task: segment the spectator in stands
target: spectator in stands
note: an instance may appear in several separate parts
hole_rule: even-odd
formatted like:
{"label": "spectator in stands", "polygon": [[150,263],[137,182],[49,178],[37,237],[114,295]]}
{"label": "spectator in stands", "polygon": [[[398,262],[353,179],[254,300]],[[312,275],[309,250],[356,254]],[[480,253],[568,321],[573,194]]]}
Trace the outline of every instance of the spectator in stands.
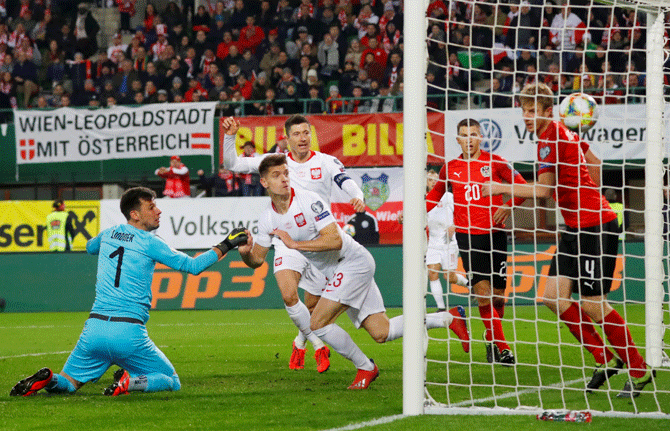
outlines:
{"label": "spectator in stands", "polygon": [[282,115],[291,115],[295,114],[302,113],[302,104],[298,101],[297,84],[291,82],[285,86],[284,91],[280,94],[279,99],[286,100],[283,102],[281,102],[282,108]]}
{"label": "spectator in stands", "polygon": [[350,42],[345,58],[345,62],[353,62],[357,71],[361,67],[361,63],[364,63],[362,55],[364,50],[364,48],[360,42],[357,38],[353,38]]}
{"label": "spectator in stands", "polygon": [[22,95],[21,107],[29,107],[32,96],[39,92],[37,66],[26,58],[26,52],[20,51],[18,55],[17,61],[13,68],[12,75],[17,86],[17,93]]}
{"label": "spectator in stands", "polygon": [[356,85],[352,90],[352,97],[355,99],[348,101],[345,110],[346,112],[355,114],[358,113],[366,113],[370,111],[370,100],[362,100],[363,95],[363,91],[361,87]]}
{"label": "spectator in stands", "polygon": [[269,49],[263,56],[259,64],[260,69],[264,71],[268,75],[272,75],[273,71],[279,60],[280,54],[282,52],[278,43],[272,43]]}
{"label": "spectator in stands", "polygon": [[488,94],[482,99],[482,104],[484,108],[508,108],[513,106],[513,97],[510,93],[510,95],[501,94],[501,84],[499,78],[493,78],[491,81],[491,87],[487,91]]}
{"label": "spectator in stands", "polygon": [[388,64],[387,64],[384,75],[384,81],[387,85],[391,86],[395,83],[399,76],[401,72],[402,68],[402,59],[400,51],[393,51],[390,55]]}
{"label": "spectator in stands", "polygon": [[235,196],[239,196],[241,191],[237,176],[230,171],[226,170],[222,163],[217,172],[208,177],[205,174],[204,170],[198,170],[199,181],[202,188],[206,190],[208,196],[220,197]]}
{"label": "spectator in stands", "polygon": [[190,184],[189,169],[181,161],[180,156],[171,156],[169,167],[161,167],[156,170],[155,174],[166,180],[165,187],[163,193],[163,197],[175,198],[188,197],[191,195]]}
{"label": "spectator in stands", "polygon": [[314,86],[310,86],[308,91],[309,93],[308,95],[310,100],[307,105],[306,113],[311,114],[322,114],[326,113],[324,107],[323,99],[321,97],[319,88]]}
{"label": "spectator in stands", "polygon": [[580,66],[579,73],[574,77],[573,82],[572,89],[583,92],[592,89],[596,88],[596,78],[594,74],[590,72],[588,65],[585,63]]}
{"label": "spectator in stands", "polygon": [[93,79],[88,78],[90,79],[86,79],[82,91],[78,91],[73,93],[72,105],[81,107],[82,106],[88,106],[93,97],[98,97],[98,93],[95,87]]}
{"label": "spectator in stands", "polygon": [[337,79],[339,75],[338,71],[340,67],[339,52],[339,47],[338,42],[334,41],[330,33],[326,33],[323,39],[318,46],[318,52],[317,56],[319,63],[321,66],[320,72],[324,79],[327,80]]}
{"label": "spectator in stands", "polygon": [[366,26],[366,30],[364,34],[360,39],[361,45],[366,49],[371,47],[369,41],[372,39],[376,39],[379,47],[381,43],[381,35],[378,28],[376,24],[372,23],[368,23]]}
{"label": "spectator in stands", "polygon": [[257,16],[258,18],[257,25],[261,27],[266,33],[273,28],[273,21],[275,14],[275,10],[271,8],[271,4],[269,0],[262,0],[260,6],[260,11]]}
{"label": "spectator in stands", "polygon": [[210,28],[211,18],[208,12],[206,7],[203,5],[198,6],[196,14],[192,18],[192,31],[196,33],[202,31],[206,33],[209,32]]}
{"label": "spectator in stands", "polygon": [[[16,85],[12,76],[11,72],[2,72],[2,79],[0,82],[0,107],[4,109],[11,108],[18,108],[17,100],[17,96]],[[9,115],[5,115],[1,117],[1,118],[4,123],[12,117]]]}
{"label": "spectator in stands", "polygon": [[79,4],[78,11],[75,22],[76,45],[76,50],[82,53],[86,59],[98,51],[97,35],[100,29],[100,27],[97,21],[92,15],[85,4]]}
{"label": "spectator in stands", "polygon": [[244,0],[235,0],[235,5],[230,19],[228,23],[229,26],[232,30],[232,35],[236,38],[240,35],[240,30],[246,26],[246,19],[250,14],[245,7]]}
{"label": "spectator in stands", "polygon": [[566,1],[560,8],[560,13],[556,14],[551,22],[550,37],[550,42],[562,53],[563,64],[568,63],[574,55],[574,51],[577,45],[581,43],[586,30],[586,26],[580,18],[572,12],[570,4]]}
{"label": "spectator in stands", "polygon": [[341,113],[345,112],[345,108],[346,102],[342,100],[342,96],[340,95],[338,87],[336,85],[332,85],[329,89],[329,96],[326,100],[327,112],[331,114],[337,113]]}
{"label": "spectator in stands", "polygon": [[143,23],[143,31],[145,34],[154,31],[155,27],[157,14],[154,4],[150,2],[146,4]]}
{"label": "spectator in stands", "polygon": [[645,88],[640,85],[639,79],[639,75],[636,73],[630,73],[627,75],[627,79],[625,83],[626,87],[626,104],[639,104],[644,103],[646,92]]}
{"label": "spectator in stands", "polygon": [[134,16],[136,12],[135,8],[136,0],[116,0],[118,7],[120,15],[120,27],[119,29],[120,33],[132,33],[130,25],[130,19]]}
{"label": "spectator in stands", "polygon": [[183,100],[185,102],[191,102],[196,101],[193,96],[199,97],[199,100],[207,100],[208,94],[206,90],[202,86],[196,77],[192,77],[189,81],[189,86],[188,90],[184,93]]}
{"label": "spectator in stands", "polygon": [[252,14],[246,17],[246,26],[240,30],[240,35],[238,39],[238,42],[240,50],[250,49],[253,54],[256,49],[261,43],[265,37],[263,29],[255,24],[255,18]]}
{"label": "spectator in stands", "polygon": [[390,93],[390,88],[386,85],[379,85],[379,93],[377,98],[372,100],[371,105],[371,112],[379,112],[388,113],[393,112],[395,103],[394,99]]}
{"label": "spectator in stands", "polygon": [[287,153],[289,152],[288,145],[288,141],[286,137],[280,132],[276,139],[276,141],[274,145],[268,150],[268,153]]}
{"label": "spectator in stands", "polygon": [[368,51],[364,59],[364,63],[361,69],[366,71],[370,79],[380,81],[380,82],[384,79],[385,68],[383,65],[376,61],[373,53]]}
{"label": "spectator in stands", "polygon": [[71,105],[71,99],[69,94],[65,93],[61,96],[60,103],[60,107],[70,107]]}
{"label": "spectator in stands", "polygon": [[[242,196],[263,196],[263,188],[260,182],[260,176],[257,174],[241,174],[240,177],[242,181]],[[255,145],[253,141],[246,141],[243,145],[243,152],[239,157],[259,157],[255,151]]]}
{"label": "spectator in stands", "polygon": [[550,64],[560,62],[556,55],[551,45],[546,45],[544,49],[541,50],[541,54],[538,60],[539,67],[539,71],[545,73],[549,71]]}
{"label": "spectator in stands", "polygon": [[382,70],[386,67],[387,61],[387,54],[379,45],[376,39],[370,39],[369,44],[369,48],[363,51],[360,65],[360,68],[364,68],[367,62],[366,57],[368,54],[372,54],[375,62],[382,66]]}
{"label": "spectator in stands", "polygon": [[367,31],[367,24],[377,24],[379,21],[379,17],[375,14],[373,12],[370,4],[366,4],[362,6],[358,15],[354,21],[354,26],[357,30],[359,39],[362,39],[365,35]]}
{"label": "spectator in stands", "polygon": [[244,74],[248,77],[252,77],[259,72],[259,63],[258,58],[254,55],[250,49],[245,49],[242,55],[242,59],[238,62],[238,66],[243,74]]}
{"label": "spectator in stands", "polygon": [[9,72],[10,74],[13,72],[14,64],[14,60],[12,54],[8,53],[6,54],[5,54],[2,60],[2,64],[0,66],[0,72],[4,73],[5,72]]}

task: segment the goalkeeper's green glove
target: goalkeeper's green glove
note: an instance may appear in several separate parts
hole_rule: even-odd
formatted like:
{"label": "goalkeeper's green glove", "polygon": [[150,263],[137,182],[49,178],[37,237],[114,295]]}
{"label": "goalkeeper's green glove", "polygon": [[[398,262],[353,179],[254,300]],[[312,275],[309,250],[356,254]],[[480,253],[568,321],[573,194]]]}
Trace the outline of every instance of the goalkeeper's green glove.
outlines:
{"label": "goalkeeper's green glove", "polygon": [[227,235],[225,239],[218,244],[214,246],[219,249],[222,253],[224,255],[229,251],[242,244],[246,244],[248,237],[243,228],[235,228]]}

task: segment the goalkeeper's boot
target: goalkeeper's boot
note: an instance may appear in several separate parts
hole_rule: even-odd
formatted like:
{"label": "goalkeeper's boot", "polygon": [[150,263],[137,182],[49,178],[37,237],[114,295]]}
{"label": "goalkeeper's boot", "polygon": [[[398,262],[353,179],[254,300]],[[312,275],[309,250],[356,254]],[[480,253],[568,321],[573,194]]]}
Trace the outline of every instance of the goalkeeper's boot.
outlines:
{"label": "goalkeeper's boot", "polygon": [[651,383],[655,376],[656,372],[655,370],[648,369],[646,374],[639,378],[635,378],[629,377],[625,384],[623,390],[616,396],[619,398],[635,398],[639,396],[642,390],[647,384]]}
{"label": "goalkeeper's boot", "polygon": [[53,375],[52,371],[48,368],[43,368],[31,376],[21,380],[12,388],[9,395],[12,396],[30,396],[34,394],[45,387],[51,382]]}
{"label": "goalkeeper's boot", "polygon": [[324,373],[329,369],[330,365],[330,361],[329,359],[330,355],[330,351],[328,347],[324,345],[324,346],[319,349],[315,353],[315,358],[317,365],[317,371],[320,373]]}
{"label": "goalkeeper's boot", "polygon": [[599,389],[610,378],[619,373],[619,371],[623,369],[624,363],[622,360],[615,356],[606,364],[598,364],[594,370],[591,380],[587,383],[586,392],[590,393],[594,390]]}
{"label": "goalkeeper's boot", "polygon": [[109,387],[104,390],[103,394],[107,396],[117,396],[127,394],[130,392],[128,390],[130,379],[128,372],[121,368],[115,372],[113,376],[114,382]]}
{"label": "goalkeeper's boot", "polygon": [[500,352],[499,357],[495,362],[499,363],[504,366],[510,367],[516,364],[515,358],[512,352],[508,349],[505,349]]}
{"label": "goalkeeper's boot", "polygon": [[379,376],[379,370],[377,366],[371,358],[370,360],[374,366],[374,370],[370,371],[358,369],[357,374],[352,384],[347,389],[354,390],[360,390],[367,389],[370,384]]}
{"label": "goalkeeper's boot", "polygon": [[470,335],[467,327],[465,311],[463,307],[459,305],[450,309],[449,312],[453,317],[453,319],[449,327],[458,337],[461,341],[463,349],[467,354],[470,350]]}
{"label": "goalkeeper's boot", "polygon": [[289,368],[293,370],[299,370],[304,368],[306,349],[304,348],[301,349],[296,347],[295,343],[294,341],[291,355],[289,364]]}
{"label": "goalkeeper's boot", "polygon": [[483,334],[483,338],[485,342],[486,350],[486,358],[488,363],[499,362],[500,356],[500,352],[498,347],[492,341],[488,341],[486,336],[488,331],[486,329]]}

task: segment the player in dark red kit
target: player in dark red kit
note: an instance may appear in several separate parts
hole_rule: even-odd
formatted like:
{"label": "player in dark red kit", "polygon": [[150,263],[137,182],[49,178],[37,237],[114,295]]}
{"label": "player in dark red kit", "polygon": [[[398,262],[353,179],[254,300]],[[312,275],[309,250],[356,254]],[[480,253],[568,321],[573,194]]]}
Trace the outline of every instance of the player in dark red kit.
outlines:
{"label": "player in dark red kit", "polygon": [[[630,376],[618,397],[623,398],[637,397],[645,386],[653,380],[654,373],[647,365],[635,345],[625,321],[607,302],[607,295],[611,287],[618,250],[619,228],[616,215],[589,174],[588,165],[597,160],[585,142],[559,122],[552,119],[554,96],[552,90],[543,83],[534,83],[523,88],[520,98],[526,129],[538,137],[538,181],[533,185],[511,187],[495,183],[485,186],[483,194],[496,195],[506,193],[518,197],[555,197],[568,230],[561,233],[557,256],[552,261],[543,299],[545,304],[565,322],[571,332],[594,357],[597,364],[592,378],[587,385],[587,392],[597,389],[627,364]],[[605,345],[592,321],[603,325],[604,333],[619,357],[615,356]],[[580,302],[571,300],[572,293],[578,293]]]}
{"label": "player in dark red kit", "polygon": [[[516,184],[525,183],[523,177],[503,158],[480,149],[482,138],[480,123],[473,119],[464,119],[457,124],[457,140],[462,150],[462,155],[443,166],[439,174],[439,180],[427,195],[427,210],[430,211],[440,200],[446,190],[447,182],[451,184],[454,200],[454,224],[456,228],[456,237],[466,273],[471,273],[471,283],[479,305],[479,311],[486,329],[484,336],[487,343],[487,361],[500,363],[507,366],[515,365],[515,358],[504,336],[501,320],[504,314],[505,291],[507,282],[507,235],[503,230],[505,221],[510,214],[512,202],[503,203],[502,196],[489,197],[481,195],[481,186],[492,181],[503,181]],[[517,206],[526,199],[518,199],[514,202]]]}

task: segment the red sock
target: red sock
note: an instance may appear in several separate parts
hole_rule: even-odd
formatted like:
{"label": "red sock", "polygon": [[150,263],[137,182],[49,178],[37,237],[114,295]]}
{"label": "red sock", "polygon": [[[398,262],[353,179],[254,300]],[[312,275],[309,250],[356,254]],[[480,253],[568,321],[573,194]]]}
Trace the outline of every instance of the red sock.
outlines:
{"label": "red sock", "polygon": [[499,317],[501,320],[504,316],[504,312],[505,308],[504,303],[502,305],[498,306],[495,305],[493,306]]}
{"label": "red sock", "polygon": [[502,326],[501,320],[496,310],[489,304],[485,306],[479,306],[480,315],[487,330],[487,341],[493,341],[501,352],[502,351],[510,348],[505,339]]}
{"label": "red sock", "polygon": [[591,319],[578,304],[573,302],[567,310],[560,315],[561,319],[566,325],[575,338],[594,356],[596,363],[600,364],[604,364],[613,358],[613,353],[606,347],[602,338],[595,328]]}
{"label": "red sock", "polygon": [[647,368],[646,363],[633,342],[632,337],[626,323],[616,310],[612,310],[603,320],[603,325],[604,331],[608,340],[621,358],[628,366],[630,375],[634,378],[638,378],[644,376]]}

